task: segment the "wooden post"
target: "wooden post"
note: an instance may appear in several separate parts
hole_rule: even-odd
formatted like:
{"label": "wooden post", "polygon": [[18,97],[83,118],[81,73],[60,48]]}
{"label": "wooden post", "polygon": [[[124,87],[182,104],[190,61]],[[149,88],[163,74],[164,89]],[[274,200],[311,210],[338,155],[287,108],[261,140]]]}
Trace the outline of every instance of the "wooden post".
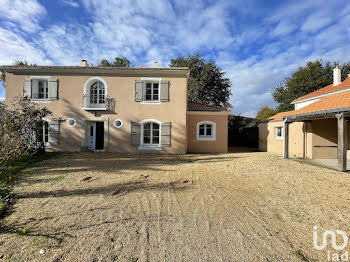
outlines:
{"label": "wooden post", "polygon": [[283,159],[288,159],[289,157],[289,122],[285,121],[284,124],[283,130],[284,136],[284,148]]}
{"label": "wooden post", "polygon": [[307,157],[307,122],[303,122],[303,129],[302,127],[303,131],[303,159],[306,159]]}
{"label": "wooden post", "polygon": [[343,113],[335,115],[337,119],[338,133],[338,147],[337,151],[338,165],[338,170],[341,171],[347,171],[347,124]]}

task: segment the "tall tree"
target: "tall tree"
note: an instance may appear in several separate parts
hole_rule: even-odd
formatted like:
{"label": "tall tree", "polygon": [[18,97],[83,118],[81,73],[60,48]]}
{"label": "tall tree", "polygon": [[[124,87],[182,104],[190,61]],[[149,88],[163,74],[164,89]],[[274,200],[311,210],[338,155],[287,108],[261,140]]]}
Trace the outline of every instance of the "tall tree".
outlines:
{"label": "tall tree", "polygon": [[[294,100],[300,97],[324,87],[333,83],[333,69],[336,63],[325,62],[327,63],[322,63],[322,60],[317,60],[308,62],[305,67],[301,67],[289,77],[285,78],[280,85],[275,88],[273,92],[273,99],[280,105],[276,108],[278,112],[293,110],[294,106],[290,103]],[[342,79],[345,79],[350,72],[350,63],[346,63],[341,65],[342,71]]]}
{"label": "tall tree", "polygon": [[97,65],[104,67],[130,67],[130,62],[127,58],[123,57],[116,57],[114,61],[113,62],[109,62],[109,61],[105,59],[101,60],[99,64]]}
{"label": "tall tree", "polygon": [[203,103],[226,107],[230,107],[229,99],[231,94],[230,90],[231,86],[231,83],[229,79],[224,77],[225,75],[221,68],[212,61],[211,60],[207,62],[205,58],[203,58],[198,54],[194,55],[189,55],[186,57],[182,56],[171,60],[170,65],[172,67],[189,67],[190,71],[190,75],[188,85],[188,98],[193,101]]}
{"label": "tall tree", "polygon": [[258,112],[256,116],[257,119],[261,120],[265,120],[270,117],[276,114],[276,110],[268,106],[263,106]]}

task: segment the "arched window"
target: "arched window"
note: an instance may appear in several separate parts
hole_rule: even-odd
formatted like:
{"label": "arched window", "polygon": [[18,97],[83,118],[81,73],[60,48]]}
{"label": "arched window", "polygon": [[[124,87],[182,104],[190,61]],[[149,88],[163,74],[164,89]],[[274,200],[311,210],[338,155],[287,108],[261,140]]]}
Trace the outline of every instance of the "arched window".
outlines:
{"label": "arched window", "polygon": [[89,78],[85,83],[84,86],[83,104],[83,108],[91,109],[104,110],[106,109],[107,103],[107,98],[108,90],[106,82],[103,78],[97,76]]}
{"label": "arched window", "polygon": [[160,125],[157,123],[151,122],[147,122],[149,123],[144,123],[142,127],[143,127],[143,131],[142,142],[143,145],[158,146],[160,145]]}
{"label": "arched window", "polygon": [[197,123],[197,140],[216,140],[216,125],[214,122],[210,121],[202,121]]}
{"label": "arched window", "polygon": [[105,104],[105,88],[104,84],[100,81],[95,81],[90,87],[90,104]]}

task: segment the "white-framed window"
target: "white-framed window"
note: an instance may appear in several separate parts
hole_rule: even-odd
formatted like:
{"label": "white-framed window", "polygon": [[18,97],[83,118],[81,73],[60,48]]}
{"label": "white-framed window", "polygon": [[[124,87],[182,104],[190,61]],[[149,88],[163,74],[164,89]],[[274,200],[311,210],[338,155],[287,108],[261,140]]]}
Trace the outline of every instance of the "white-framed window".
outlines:
{"label": "white-framed window", "polygon": [[142,89],[142,104],[161,104],[161,86],[162,78],[147,77],[143,77],[141,78],[142,84],[141,83]]}
{"label": "white-framed window", "polygon": [[108,90],[106,81],[102,78],[97,76],[95,76],[90,78],[84,83],[83,108],[101,110],[106,110],[107,102],[107,98]]}
{"label": "white-framed window", "polygon": [[37,86],[38,92],[38,93],[34,95],[37,96],[32,98],[36,99],[48,99],[48,80],[40,79],[38,79],[37,82],[38,88]]}
{"label": "white-framed window", "polygon": [[141,146],[147,146],[156,147],[160,146],[160,124],[155,122],[146,122],[142,124],[142,137],[141,135],[142,142]]}
{"label": "white-framed window", "polygon": [[90,97],[89,96],[90,104],[105,104],[106,99],[105,98],[105,86],[102,81],[95,81],[90,87],[89,93]]}
{"label": "white-framed window", "polygon": [[143,101],[154,101],[158,102],[160,101],[159,96],[159,90],[160,88],[159,81],[150,81],[150,80],[145,82],[145,87],[143,97]]}
{"label": "white-framed window", "polygon": [[197,123],[197,128],[196,133],[197,131],[197,140],[216,140],[216,123],[215,123],[211,121],[202,121]]}
{"label": "white-framed window", "polygon": [[284,136],[283,135],[283,127],[276,127],[275,130],[275,139],[279,140],[283,140]]}
{"label": "white-framed window", "polygon": [[48,100],[49,98],[49,80],[52,78],[49,76],[31,76],[31,99],[36,100]]}
{"label": "white-framed window", "polygon": [[67,121],[67,126],[70,127],[75,127],[76,125],[76,120],[72,118],[69,118]]}
{"label": "white-framed window", "polygon": [[116,121],[115,119],[113,123],[114,127],[119,128],[121,128],[123,125],[123,121],[120,119],[116,119]]}
{"label": "white-framed window", "polygon": [[39,127],[38,133],[37,142],[44,142],[45,147],[49,147],[49,121],[48,121],[44,119],[43,122],[42,126]]}

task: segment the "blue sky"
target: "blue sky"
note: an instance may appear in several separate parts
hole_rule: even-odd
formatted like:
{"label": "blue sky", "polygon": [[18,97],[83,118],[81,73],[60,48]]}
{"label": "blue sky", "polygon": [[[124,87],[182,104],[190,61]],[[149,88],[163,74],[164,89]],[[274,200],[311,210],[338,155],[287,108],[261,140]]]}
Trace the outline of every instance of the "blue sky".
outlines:
{"label": "blue sky", "polygon": [[[112,59],[117,56],[126,56],[134,66],[149,65],[154,61],[160,62],[162,66],[167,66],[171,58],[190,53],[199,53],[208,59],[212,59],[225,71],[232,82],[232,94],[231,101],[234,113],[250,116],[254,116],[260,107],[266,105],[275,106],[270,92],[283,79],[309,60],[320,59],[343,62],[350,61],[350,2],[346,0],[292,0],[288,1],[230,0],[207,1],[203,0],[186,1],[152,0],[119,1],[113,0],[40,0],[1,0],[0,11],[0,64],[11,64],[15,60],[24,60],[42,65],[76,65],[80,59],[86,59],[91,63],[96,63],[103,58]],[[4,96],[6,90],[0,85],[0,97]]]}

